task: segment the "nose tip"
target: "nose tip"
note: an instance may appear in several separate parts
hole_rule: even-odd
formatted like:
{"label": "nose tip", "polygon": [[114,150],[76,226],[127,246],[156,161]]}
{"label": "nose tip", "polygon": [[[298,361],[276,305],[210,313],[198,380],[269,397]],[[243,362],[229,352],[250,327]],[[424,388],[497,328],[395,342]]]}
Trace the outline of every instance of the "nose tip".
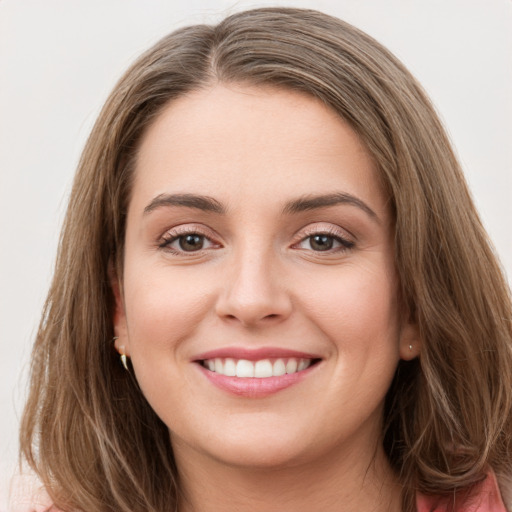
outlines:
{"label": "nose tip", "polygon": [[230,279],[224,283],[223,291],[220,295],[216,309],[217,315],[226,321],[237,322],[246,327],[276,323],[284,320],[290,315],[292,308],[290,297],[281,279],[272,274],[271,269],[262,264],[257,265],[253,264],[233,272]]}
{"label": "nose tip", "polygon": [[218,312],[219,316],[229,321],[234,321],[239,323],[245,327],[249,327],[262,324],[276,323],[288,316],[282,312],[276,313],[267,313],[265,305],[258,306],[245,304],[238,304],[237,308],[229,307],[230,312],[224,311],[219,307]]}

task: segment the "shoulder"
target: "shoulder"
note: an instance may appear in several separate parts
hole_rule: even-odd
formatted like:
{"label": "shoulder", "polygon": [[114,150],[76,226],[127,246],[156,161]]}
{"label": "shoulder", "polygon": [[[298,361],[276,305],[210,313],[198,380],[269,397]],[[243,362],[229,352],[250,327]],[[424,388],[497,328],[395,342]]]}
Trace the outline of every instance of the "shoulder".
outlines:
{"label": "shoulder", "polygon": [[36,476],[29,474],[25,475],[18,475],[13,478],[10,485],[9,512],[61,512],[57,508],[53,506],[53,502]]}
{"label": "shoulder", "polygon": [[417,508],[417,512],[445,512],[452,510],[455,512],[507,512],[499,488],[496,477],[493,471],[489,471],[484,481],[477,485],[466,499],[460,499],[455,501],[455,506],[453,509],[453,498],[443,498],[418,494],[416,502]]}

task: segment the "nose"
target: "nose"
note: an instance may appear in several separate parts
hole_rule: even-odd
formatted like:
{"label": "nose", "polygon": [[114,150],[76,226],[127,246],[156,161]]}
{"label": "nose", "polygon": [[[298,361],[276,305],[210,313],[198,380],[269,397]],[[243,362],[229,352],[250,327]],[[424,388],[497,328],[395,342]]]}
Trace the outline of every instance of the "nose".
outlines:
{"label": "nose", "polygon": [[223,284],[223,290],[219,295],[216,307],[216,314],[225,321],[237,322],[246,327],[253,327],[279,323],[288,318],[292,310],[292,301],[283,276],[272,257],[259,253],[253,253],[246,257],[241,255],[233,265],[227,271],[227,276]]}

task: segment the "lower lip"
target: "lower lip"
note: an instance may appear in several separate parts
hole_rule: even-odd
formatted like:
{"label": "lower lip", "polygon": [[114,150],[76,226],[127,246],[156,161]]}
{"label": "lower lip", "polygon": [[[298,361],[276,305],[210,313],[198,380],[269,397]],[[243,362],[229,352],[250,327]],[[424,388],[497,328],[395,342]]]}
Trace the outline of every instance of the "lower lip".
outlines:
{"label": "lower lip", "polygon": [[300,382],[310,374],[319,363],[315,364],[302,371],[275,377],[259,378],[243,378],[226,376],[209,370],[204,367],[199,363],[196,364],[210,382],[219,388],[232,394],[243,397],[254,398],[262,398],[273,394],[290,387]]}

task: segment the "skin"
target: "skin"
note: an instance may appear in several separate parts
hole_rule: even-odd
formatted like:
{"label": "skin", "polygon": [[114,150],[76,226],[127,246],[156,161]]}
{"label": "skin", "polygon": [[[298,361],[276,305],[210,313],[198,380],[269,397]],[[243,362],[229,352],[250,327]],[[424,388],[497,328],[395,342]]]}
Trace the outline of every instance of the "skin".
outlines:
{"label": "skin", "polygon": [[[146,132],[140,146],[127,222],[123,281],[116,284],[117,306],[114,320],[118,350],[131,358],[135,375],[146,398],[169,429],[184,492],[180,510],[294,511],[399,510],[399,489],[382,449],[380,437],[383,401],[400,358],[411,359],[419,353],[417,330],[398,309],[391,218],[373,161],[355,133],[337,115],[315,99],[297,92],[218,83],[169,103]],[[317,354],[321,359],[299,383],[268,396],[255,398],[237,396],[213,386],[193,359],[198,354],[223,347],[277,347]],[[226,210],[222,213],[183,206],[160,204],[161,194],[191,194],[211,197]],[[294,212],[282,210],[293,200],[337,192],[360,200]],[[201,235],[192,251],[184,251],[180,245],[187,233]],[[320,232],[333,247],[321,252],[312,237]]]}

